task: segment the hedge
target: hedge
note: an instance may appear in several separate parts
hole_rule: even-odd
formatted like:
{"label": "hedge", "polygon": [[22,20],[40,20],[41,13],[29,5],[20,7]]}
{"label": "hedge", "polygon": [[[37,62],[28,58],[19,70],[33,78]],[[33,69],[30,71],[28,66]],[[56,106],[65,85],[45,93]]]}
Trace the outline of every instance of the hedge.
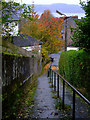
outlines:
{"label": "hedge", "polygon": [[87,91],[83,91],[85,92],[85,96],[89,98],[89,94],[90,88],[89,90],[90,83],[89,85],[90,81],[89,83],[90,77],[90,53],[88,53],[83,50],[76,51],[72,50],[66,52],[62,52],[59,60],[59,71],[62,76],[74,86],[78,88],[83,88]]}

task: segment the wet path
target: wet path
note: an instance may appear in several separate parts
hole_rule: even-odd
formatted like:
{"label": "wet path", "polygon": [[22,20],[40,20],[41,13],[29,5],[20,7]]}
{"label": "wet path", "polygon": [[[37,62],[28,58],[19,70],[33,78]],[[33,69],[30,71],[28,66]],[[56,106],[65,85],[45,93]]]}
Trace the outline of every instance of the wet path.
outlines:
{"label": "wet path", "polygon": [[[76,95],[75,102],[75,118],[77,119],[81,119],[90,120],[90,106],[83,101],[85,100],[81,99],[78,95]],[[72,110],[73,108],[73,95],[72,90],[68,87],[66,87],[65,90],[65,103],[66,105],[70,105]],[[59,93],[60,98],[61,97],[62,100],[63,98],[63,86],[61,82],[61,80],[59,86],[60,86]]]}
{"label": "wet path", "polygon": [[[49,87],[51,84],[49,82],[49,77],[48,79],[46,74],[44,74],[40,77],[38,77],[38,84],[35,96],[35,102],[33,110],[33,115],[32,113],[31,118],[55,118],[55,120],[60,120],[65,117],[69,117],[72,116],[72,110],[71,110],[68,112],[64,112],[64,113],[60,111],[55,109],[56,101],[56,99],[51,98],[57,94],[55,93],[50,92],[54,89]],[[80,118],[83,118],[88,120],[90,119],[89,112],[90,114],[89,110],[89,106],[82,101],[79,97],[76,97],[76,108],[75,112],[76,116],[75,114],[76,118],[82,119]],[[70,105],[71,105],[71,109],[73,109],[72,105],[73,106],[72,102],[73,96],[71,90],[70,90],[67,88],[65,88],[65,104]],[[63,87],[62,89],[62,84],[60,81],[60,87],[59,91],[60,90],[59,94],[62,100]],[[70,118],[69,120],[71,120]]]}
{"label": "wet path", "polygon": [[54,120],[58,120],[56,119],[60,117],[59,116],[58,112],[55,108],[55,99],[51,98],[53,97],[53,93],[51,92],[51,88],[49,88],[49,82],[48,84],[49,81],[46,75],[47,74],[43,74],[42,76],[38,78],[38,84],[35,96],[35,100],[34,113],[32,117],[33,118],[57,118]]}
{"label": "wet path", "polygon": [[[49,77],[48,79],[46,74],[44,74],[40,77],[38,77],[38,84],[35,96],[35,102],[33,110],[34,113],[31,116],[31,118],[55,118],[55,120],[60,120],[65,117],[69,117],[72,116],[72,110],[68,111],[70,112],[65,112],[64,114],[60,111],[55,109],[56,101],[56,99],[51,98],[56,95],[50,91],[54,90],[48,86],[52,85],[49,83]],[[75,113],[76,118],[80,118],[78,119],[84,118],[88,120],[90,119],[89,112],[90,114],[89,110],[89,106],[82,101],[79,97],[76,97],[76,106],[75,104],[76,108]],[[73,109],[72,104],[73,106],[72,102],[73,96],[71,90],[70,90],[67,88],[65,88],[65,104],[70,105],[71,105],[71,109]],[[63,87],[62,89],[62,83],[60,82],[60,87],[59,91],[60,90],[59,94],[62,100]]]}
{"label": "wet path", "polygon": [[[49,82],[49,77],[48,79],[46,74],[43,74],[42,76],[38,78],[38,84],[35,96],[35,101],[34,110],[33,108],[34,114],[33,112],[32,118],[55,118],[55,120],[61,120],[63,118],[72,116],[72,110],[71,110],[67,113],[68,112],[63,113],[60,111],[58,111],[55,109],[56,99],[51,98],[56,95],[50,91],[54,89],[48,87],[51,85],[47,82]],[[76,97],[76,101],[75,105],[76,109],[75,110],[75,115],[76,119],[80,119],[82,118],[86,120],[86,119],[89,120],[90,118],[90,107],[81,100],[83,99],[80,99],[77,95]],[[65,104],[70,105],[71,107],[71,109],[73,109],[73,105],[72,101],[73,97],[72,92],[69,88],[66,87],[65,90]],[[60,55],[58,54],[52,54],[50,57],[54,58],[54,62],[50,65],[54,66],[58,66],[58,63]],[[63,88],[61,80],[59,82],[60,89],[59,87],[59,95],[61,98],[62,99]],[[72,119],[68,119],[66,120],[70,120]],[[47,67],[46,69],[48,69]],[[57,89],[57,86],[56,87]]]}

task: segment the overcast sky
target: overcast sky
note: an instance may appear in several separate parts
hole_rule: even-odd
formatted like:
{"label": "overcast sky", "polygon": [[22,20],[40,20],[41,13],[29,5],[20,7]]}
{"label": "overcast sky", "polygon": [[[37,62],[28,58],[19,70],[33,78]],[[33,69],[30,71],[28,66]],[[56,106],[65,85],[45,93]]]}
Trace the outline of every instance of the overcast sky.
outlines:
{"label": "overcast sky", "polygon": [[[80,0],[14,0],[14,1],[18,2],[22,1],[22,3],[29,4],[33,3],[31,2],[34,1],[35,4],[47,4],[60,3],[72,4],[76,4],[79,5]],[[86,1],[88,0],[84,0],[82,1]]]}

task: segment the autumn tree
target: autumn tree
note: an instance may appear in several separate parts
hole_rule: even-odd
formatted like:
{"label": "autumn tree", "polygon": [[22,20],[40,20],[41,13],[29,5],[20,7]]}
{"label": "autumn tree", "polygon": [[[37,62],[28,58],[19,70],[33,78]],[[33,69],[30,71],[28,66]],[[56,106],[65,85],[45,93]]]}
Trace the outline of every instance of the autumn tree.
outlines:
{"label": "autumn tree", "polygon": [[22,24],[21,33],[30,35],[31,36],[35,38],[39,38],[36,36],[38,36],[39,32],[38,22],[39,14],[38,16],[37,11],[36,13],[34,9],[34,5],[33,3],[30,10],[31,18],[32,19],[25,19],[20,23]]}
{"label": "autumn tree", "polygon": [[61,31],[63,28],[63,19],[57,18],[58,17],[53,17],[49,10],[45,10],[43,14],[42,14],[40,18],[39,15],[35,12],[34,7],[33,5],[31,8],[31,12],[32,22],[31,20],[27,20],[27,21],[23,23],[23,27],[22,32],[23,33],[30,35],[43,42],[42,48],[44,49],[41,51],[45,51],[45,53],[54,53],[60,51],[62,46],[64,45],[64,41],[61,38]]}
{"label": "autumn tree", "polygon": [[61,50],[62,46],[64,45],[64,41],[62,41],[61,36],[61,31],[63,28],[63,19],[61,19],[57,17],[53,17],[49,10],[45,10],[43,14],[41,16],[39,20],[40,30],[41,31],[39,35],[39,39],[43,42],[43,46],[46,48],[49,53],[55,53]]}

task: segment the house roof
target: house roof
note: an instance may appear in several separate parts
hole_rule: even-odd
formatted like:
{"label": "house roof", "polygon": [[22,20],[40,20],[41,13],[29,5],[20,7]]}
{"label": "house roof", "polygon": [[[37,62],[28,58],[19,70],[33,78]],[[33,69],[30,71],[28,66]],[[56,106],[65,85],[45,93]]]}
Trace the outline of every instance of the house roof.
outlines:
{"label": "house roof", "polygon": [[[19,13],[18,12],[14,12],[14,10],[13,10],[9,8],[4,8],[2,11],[2,17],[7,15],[8,16],[9,16],[7,20],[13,21],[17,21],[20,20],[19,15]],[[13,11],[13,12],[12,12],[12,11]]]}
{"label": "house roof", "polygon": [[30,36],[25,34],[26,35],[22,34],[19,34],[19,36],[13,36],[13,39],[14,45],[21,47],[34,46],[36,44],[42,45],[42,42]]}
{"label": "house roof", "polygon": [[18,14],[13,13],[11,14],[7,14],[11,17],[7,19],[11,21],[17,21],[21,19],[16,15]]}

